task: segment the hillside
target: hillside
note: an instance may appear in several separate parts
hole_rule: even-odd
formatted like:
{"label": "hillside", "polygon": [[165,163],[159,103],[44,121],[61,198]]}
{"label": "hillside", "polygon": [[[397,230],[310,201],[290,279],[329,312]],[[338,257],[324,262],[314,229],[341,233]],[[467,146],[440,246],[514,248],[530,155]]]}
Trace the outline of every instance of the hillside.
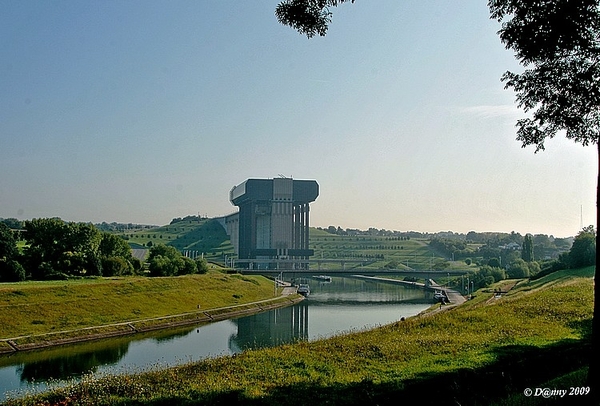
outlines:
{"label": "hillside", "polygon": [[[463,270],[470,268],[462,261],[451,261],[445,258],[430,247],[428,238],[406,238],[390,236],[362,235],[353,236],[332,234],[323,230],[311,228],[309,238],[310,246],[315,252],[313,259],[329,259],[346,258],[365,261],[363,265],[357,263],[353,267],[362,267],[377,269],[385,268],[396,269],[414,269],[421,270],[439,267],[446,269],[458,268]],[[322,269],[326,270],[327,265],[323,265]],[[351,268],[352,264],[346,267]]]}
{"label": "hillside", "polygon": [[202,218],[194,216],[189,216],[182,219],[175,219],[168,225],[132,232],[123,232],[117,233],[127,239],[132,248],[147,248],[160,243],[174,247],[183,252],[189,251],[189,255],[193,257],[203,255],[208,259],[215,260],[223,262],[224,256],[233,254],[233,247],[224,229],[217,219]]}
{"label": "hillside", "polygon": [[[405,238],[385,236],[361,236],[338,235],[316,228],[310,228],[309,240],[311,248],[315,253],[312,259],[351,259],[365,262],[346,265],[348,268],[364,266],[368,268],[417,269],[430,269],[440,265],[445,269],[459,268],[466,269],[467,267],[463,261],[449,261],[429,246],[427,238]],[[168,225],[129,232],[117,233],[127,239],[132,248],[147,248],[160,243],[172,246],[191,256],[203,255],[209,260],[224,262],[225,256],[233,256],[233,247],[224,229],[218,220],[191,216],[180,219],[175,219]],[[326,270],[328,265],[323,265],[321,269]]]}

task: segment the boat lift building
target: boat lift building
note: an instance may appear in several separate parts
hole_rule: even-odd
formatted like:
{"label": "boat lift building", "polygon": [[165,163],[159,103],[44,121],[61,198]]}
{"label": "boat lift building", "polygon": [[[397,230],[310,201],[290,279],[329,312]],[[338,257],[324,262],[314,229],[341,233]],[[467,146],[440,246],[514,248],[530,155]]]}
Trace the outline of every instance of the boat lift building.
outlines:
{"label": "boat lift building", "polygon": [[273,268],[275,263],[280,264],[282,260],[289,261],[288,267],[305,268],[307,258],[315,253],[309,247],[309,203],[315,201],[319,193],[318,183],[313,180],[297,180],[282,177],[271,179],[249,179],[230,190],[230,201],[239,208],[239,212],[227,217],[225,223],[237,256],[237,263],[243,267]]}

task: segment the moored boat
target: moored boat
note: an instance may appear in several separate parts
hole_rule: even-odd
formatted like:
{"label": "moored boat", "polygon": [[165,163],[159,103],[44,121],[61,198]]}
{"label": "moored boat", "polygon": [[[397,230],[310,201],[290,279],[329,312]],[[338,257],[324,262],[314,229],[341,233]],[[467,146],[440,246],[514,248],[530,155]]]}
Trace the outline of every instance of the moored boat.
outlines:
{"label": "moored boat", "polygon": [[308,284],[301,284],[298,286],[297,293],[307,296],[310,294],[310,288]]}

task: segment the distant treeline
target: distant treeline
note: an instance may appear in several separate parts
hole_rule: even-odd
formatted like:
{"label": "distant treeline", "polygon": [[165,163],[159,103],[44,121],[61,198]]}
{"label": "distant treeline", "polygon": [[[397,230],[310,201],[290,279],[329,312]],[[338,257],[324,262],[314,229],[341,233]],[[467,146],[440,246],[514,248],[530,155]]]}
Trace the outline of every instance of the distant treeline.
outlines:
{"label": "distant treeline", "polygon": [[340,227],[330,226],[326,228],[316,227],[316,229],[327,232],[334,235],[347,236],[381,236],[398,238],[398,240],[408,240],[411,238],[425,238],[430,234],[411,231],[406,232],[394,231],[383,229],[370,228],[367,230],[353,229],[349,228],[343,229]]}
{"label": "distant treeline", "polygon": [[[134,231],[139,230],[156,228],[156,225],[152,225],[129,223],[122,223],[112,222],[110,223],[104,222],[92,224],[101,231],[114,232]],[[0,223],[2,223],[14,230],[23,229],[26,220],[19,220],[15,218],[0,218]]]}
{"label": "distant treeline", "polygon": [[530,234],[523,236],[513,233],[507,238],[496,238],[488,239],[486,244],[474,245],[460,240],[444,238],[434,238],[430,240],[430,247],[440,253],[455,260],[463,259],[469,266],[476,257],[479,270],[469,272],[469,278],[476,288],[486,287],[493,283],[506,278],[537,278],[552,272],[563,269],[575,269],[595,264],[596,242],[596,232],[593,226],[589,226],[580,231],[574,239],[557,239],[541,235],[534,236]]}
{"label": "distant treeline", "polygon": [[430,239],[430,245],[435,251],[448,258],[456,260],[470,257],[497,258],[503,258],[506,264],[508,257],[514,257],[516,252],[519,257],[522,249],[527,246],[527,255],[525,259],[529,260],[533,259],[542,260],[557,258],[560,254],[569,250],[573,243],[574,238],[556,238],[542,234],[533,235],[529,234],[523,236],[518,233],[503,234],[499,233],[472,233],[466,235],[464,239],[442,237],[436,236]]}
{"label": "distant treeline", "polygon": [[[344,229],[339,226],[329,226],[325,228],[321,227],[315,227],[319,230],[327,232],[331,234],[343,236],[371,236],[398,237],[408,239],[412,238],[457,240],[473,244],[489,244],[497,246],[513,242],[521,245],[524,240],[524,236],[514,231],[510,233],[496,232],[479,232],[471,231],[467,233],[457,233],[450,231],[443,231],[435,233],[412,231],[402,231],[372,228],[365,230],[349,228]],[[556,238],[552,235],[537,234],[533,235],[535,243],[544,245],[553,244],[560,248],[568,249],[573,241],[573,237],[565,238]]]}

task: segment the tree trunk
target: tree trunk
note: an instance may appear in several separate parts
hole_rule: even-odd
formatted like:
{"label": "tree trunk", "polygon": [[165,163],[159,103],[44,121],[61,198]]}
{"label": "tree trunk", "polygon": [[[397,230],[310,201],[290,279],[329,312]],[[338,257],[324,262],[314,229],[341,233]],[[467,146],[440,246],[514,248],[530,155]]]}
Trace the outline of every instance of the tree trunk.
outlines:
{"label": "tree trunk", "polygon": [[600,262],[600,248],[599,250],[600,233],[598,229],[600,226],[600,141],[597,142],[598,160],[597,199],[596,204],[597,208],[596,217],[596,250],[595,263],[594,286],[594,303],[592,325],[592,340],[589,369],[588,374],[588,384],[592,390],[590,392],[592,401],[596,401],[600,400],[600,394],[597,393],[598,389],[598,344],[600,331],[598,326],[600,314],[599,307],[599,302],[600,294],[598,284],[598,265]]}

